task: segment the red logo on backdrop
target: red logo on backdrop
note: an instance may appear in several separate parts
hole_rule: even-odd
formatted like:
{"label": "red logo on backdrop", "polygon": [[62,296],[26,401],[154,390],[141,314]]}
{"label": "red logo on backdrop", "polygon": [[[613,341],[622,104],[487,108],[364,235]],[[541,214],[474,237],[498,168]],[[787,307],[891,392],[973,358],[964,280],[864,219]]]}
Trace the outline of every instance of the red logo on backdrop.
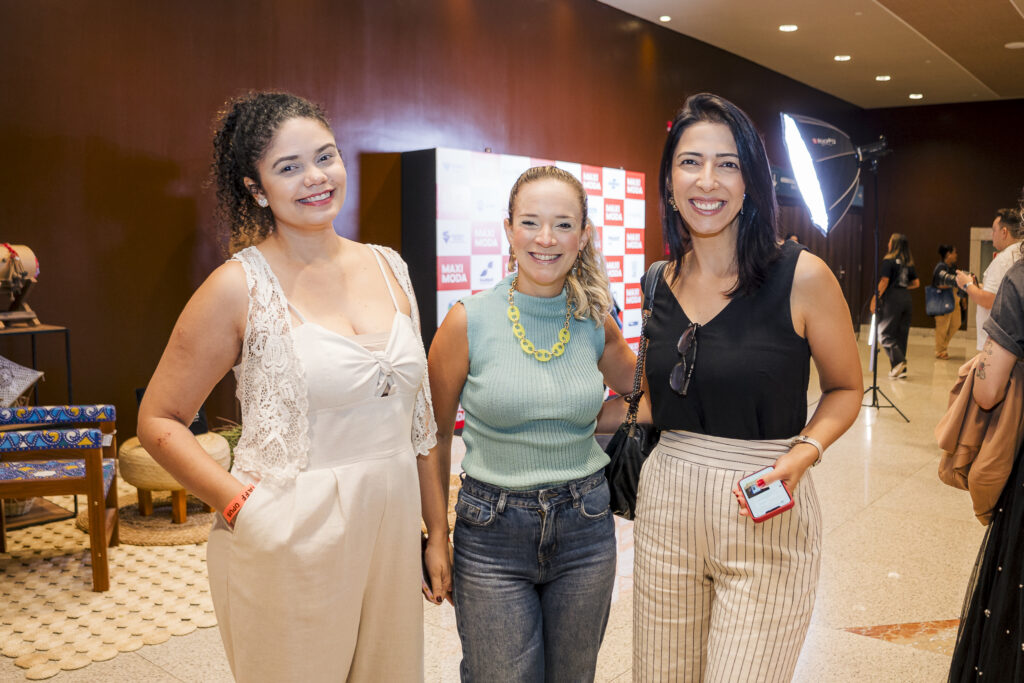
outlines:
{"label": "red logo on backdrop", "polygon": [[595,244],[600,248],[601,245],[603,245],[603,226],[594,224],[593,229],[593,233],[591,238]]}
{"label": "red logo on backdrop", "polygon": [[488,223],[474,223],[472,226],[472,254],[496,254],[501,252],[501,237],[500,232],[501,228],[496,225]]}
{"label": "red logo on backdrop", "polygon": [[627,228],[625,231],[625,254],[644,254],[644,229]]}
{"label": "red logo on backdrop", "polygon": [[623,307],[625,309],[637,309],[642,308],[642,291],[639,284],[627,283],[625,286],[625,301]]}
{"label": "red logo on backdrop", "polygon": [[439,256],[437,260],[437,290],[443,290],[470,289],[471,256]]}
{"label": "red logo on backdrop", "polygon": [[602,172],[602,168],[582,165],[582,183],[587,194],[592,195],[603,195]]}
{"label": "red logo on backdrop", "polygon": [[605,258],[609,280],[611,282],[623,282],[623,256],[606,256]]}
{"label": "red logo on backdrop", "polygon": [[604,199],[604,206],[605,218],[604,222],[606,226],[624,226],[624,204],[623,200],[611,199]]}
{"label": "red logo on backdrop", "polygon": [[642,199],[645,197],[645,175],[641,173],[626,171],[626,184],[625,195],[627,198]]}

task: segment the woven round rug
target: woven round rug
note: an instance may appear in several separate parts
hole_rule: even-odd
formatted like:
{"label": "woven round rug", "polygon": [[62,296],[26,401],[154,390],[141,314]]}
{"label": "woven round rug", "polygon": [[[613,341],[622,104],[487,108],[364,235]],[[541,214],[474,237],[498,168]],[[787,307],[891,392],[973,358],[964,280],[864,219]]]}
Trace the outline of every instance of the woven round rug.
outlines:
{"label": "woven round rug", "polygon": [[[153,493],[153,514],[148,516],[140,516],[136,493],[123,496],[119,494],[119,501],[129,503],[119,506],[119,539],[122,544],[141,546],[173,546],[205,543],[215,518],[215,512],[206,512],[202,502],[190,495],[187,499],[185,523],[177,524],[173,523],[171,517],[171,499],[169,493]],[[87,533],[89,528],[87,510],[80,506],[80,511],[76,520],[76,527]]]}
{"label": "woven round rug", "polygon": [[111,590],[100,593],[91,591],[91,560],[87,537],[69,520],[7,532],[9,553],[0,555],[0,654],[12,658],[30,680],[46,679],[64,670],[80,669],[95,661],[109,660],[120,653],[134,651],[146,645],[163,643],[173,636],[216,625],[207,576],[204,545],[192,544],[176,547],[119,545],[108,550]]}

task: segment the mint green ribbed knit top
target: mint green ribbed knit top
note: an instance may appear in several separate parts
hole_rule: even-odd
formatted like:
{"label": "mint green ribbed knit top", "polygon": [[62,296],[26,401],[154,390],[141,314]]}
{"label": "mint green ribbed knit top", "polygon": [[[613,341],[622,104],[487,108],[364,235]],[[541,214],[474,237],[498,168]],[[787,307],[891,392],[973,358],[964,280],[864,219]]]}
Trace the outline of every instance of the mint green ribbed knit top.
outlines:
{"label": "mint green ribbed knit top", "polygon": [[[585,477],[606,466],[609,460],[594,438],[597,414],[601,407],[604,393],[603,379],[597,365],[605,347],[604,327],[591,320],[570,319],[570,340],[563,355],[542,363],[522,351],[507,317],[508,292],[513,276],[509,275],[493,288],[462,300],[466,313],[469,356],[469,371],[460,399],[466,415],[463,436],[467,450],[462,466],[469,476],[492,485],[513,489],[529,489]],[[565,321],[566,293],[551,298],[532,297],[517,291],[514,296],[527,337],[539,348],[551,349]]]}

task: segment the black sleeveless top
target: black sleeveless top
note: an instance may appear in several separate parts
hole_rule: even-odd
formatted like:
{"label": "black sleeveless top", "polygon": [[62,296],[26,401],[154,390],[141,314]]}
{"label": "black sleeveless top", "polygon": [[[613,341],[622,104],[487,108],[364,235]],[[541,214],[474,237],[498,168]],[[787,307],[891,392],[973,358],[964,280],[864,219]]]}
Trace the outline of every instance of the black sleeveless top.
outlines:
{"label": "black sleeveless top", "polygon": [[677,348],[679,337],[690,323],[664,278],[658,283],[648,327],[650,339],[645,372],[649,386],[654,424],[661,429],[682,430],[721,437],[747,439],[775,439],[796,436],[806,423],[810,352],[809,344],[793,330],[790,297],[796,263],[803,246],[788,241],[781,249],[780,256],[770,268],[761,287],[752,295],[737,295],[711,320],[697,330],[697,347],[693,373],[686,398],[678,394],[669,387],[669,374],[680,358]]}

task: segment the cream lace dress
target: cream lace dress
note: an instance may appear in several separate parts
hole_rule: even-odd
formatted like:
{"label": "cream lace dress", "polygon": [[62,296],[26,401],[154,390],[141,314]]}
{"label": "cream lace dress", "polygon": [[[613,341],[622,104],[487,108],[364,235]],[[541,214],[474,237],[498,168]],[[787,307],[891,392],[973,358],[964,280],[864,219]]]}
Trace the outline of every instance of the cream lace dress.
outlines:
{"label": "cream lace dress", "polygon": [[[301,313],[292,309],[302,324],[292,328],[284,294],[260,251],[252,247],[235,256],[244,264],[250,284],[250,313],[242,364],[236,369],[245,430],[233,471],[242,481],[260,481],[239,514],[233,531],[219,518],[209,538],[208,557],[211,590],[224,644],[235,678],[241,681],[420,681],[423,677],[422,598],[420,592],[420,502],[415,453],[429,450],[433,427],[425,376],[426,360],[416,321],[400,312],[389,281],[385,276],[396,312],[389,333],[344,337],[303,319]],[[404,264],[394,251],[373,247],[382,272],[385,258],[408,295],[415,316],[416,306]]]}

